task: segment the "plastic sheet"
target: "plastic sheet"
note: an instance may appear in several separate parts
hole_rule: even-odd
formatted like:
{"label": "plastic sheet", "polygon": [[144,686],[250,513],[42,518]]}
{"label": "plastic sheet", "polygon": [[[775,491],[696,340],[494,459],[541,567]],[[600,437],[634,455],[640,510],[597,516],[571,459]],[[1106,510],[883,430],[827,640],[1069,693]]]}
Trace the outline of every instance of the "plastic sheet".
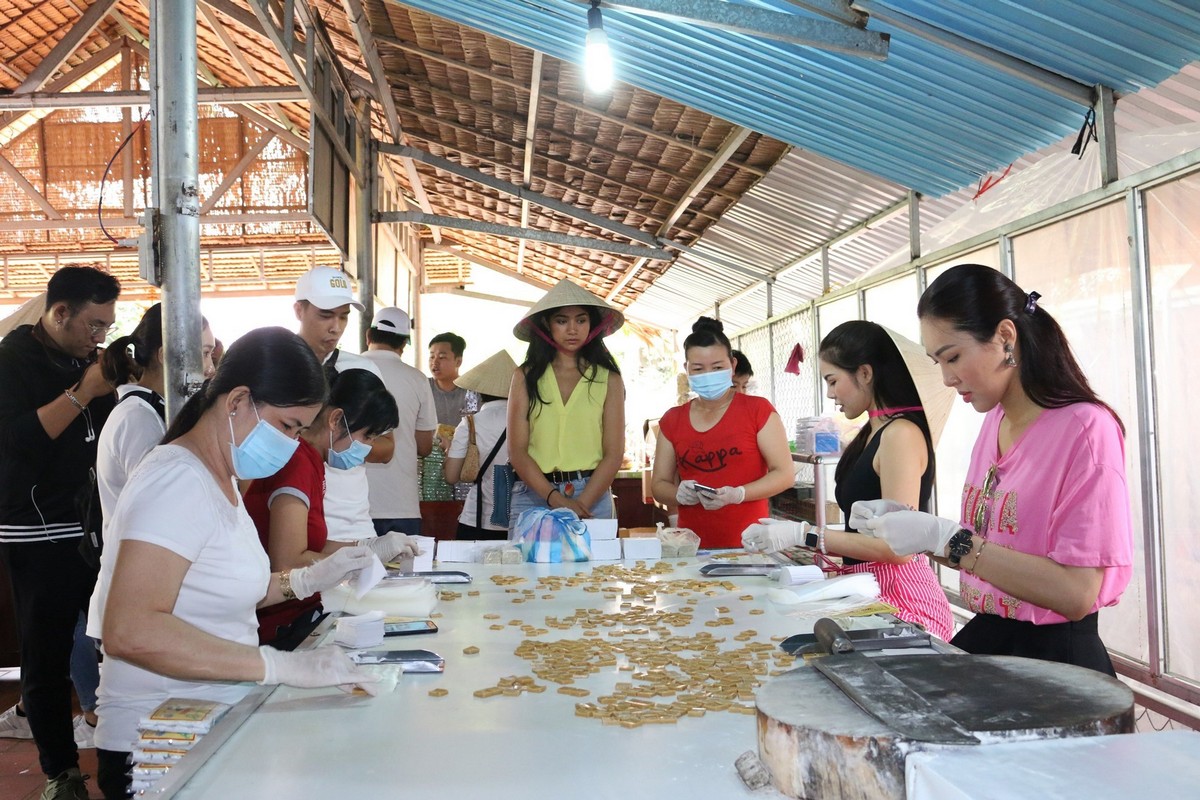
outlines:
{"label": "plastic sheet", "polygon": [[437,594],[434,585],[428,580],[421,578],[384,580],[360,599],[354,597],[353,590],[343,585],[323,593],[323,605],[328,612],[356,615],[376,610],[382,611],[385,616],[428,617],[437,605]]}

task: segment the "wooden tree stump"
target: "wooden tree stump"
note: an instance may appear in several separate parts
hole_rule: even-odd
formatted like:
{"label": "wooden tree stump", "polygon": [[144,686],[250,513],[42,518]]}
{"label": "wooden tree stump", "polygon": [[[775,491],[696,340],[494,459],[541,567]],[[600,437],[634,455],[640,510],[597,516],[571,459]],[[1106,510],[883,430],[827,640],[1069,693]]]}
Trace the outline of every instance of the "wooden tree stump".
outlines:
{"label": "wooden tree stump", "polygon": [[[1123,683],[1094,671],[1069,665],[1014,657],[954,655],[879,656],[875,661],[981,740],[981,746],[1002,742],[1126,733],[1134,730],[1133,694]],[[773,784],[787,796],[809,800],[902,800],[905,796],[904,764],[908,753],[948,747],[904,738],[861,709],[819,672],[806,665],[769,681],[757,692],[759,755],[771,773]]]}

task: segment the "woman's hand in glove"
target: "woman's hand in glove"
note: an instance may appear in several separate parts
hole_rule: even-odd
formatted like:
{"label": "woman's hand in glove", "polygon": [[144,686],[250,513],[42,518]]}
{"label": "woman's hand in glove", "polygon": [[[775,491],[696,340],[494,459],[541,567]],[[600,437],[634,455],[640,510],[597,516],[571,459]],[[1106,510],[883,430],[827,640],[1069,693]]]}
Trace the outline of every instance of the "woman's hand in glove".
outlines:
{"label": "woman's hand in glove", "polygon": [[313,688],[337,686],[348,691],[358,687],[374,697],[378,693],[377,678],[356,665],[345,652],[333,645],[298,651],[282,651],[266,645],[258,647],[264,664],[264,677],[259,683],[263,685],[283,684],[303,688]]}
{"label": "woman's hand in glove", "polygon": [[332,588],[362,569],[371,565],[371,561],[378,558],[370,548],[362,546],[340,548],[330,555],[315,562],[308,567],[296,568],[290,571],[291,587],[298,600]]}
{"label": "woman's hand in glove", "polygon": [[679,505],[695,505],[700,503],[700,497],[694,480],[682,480],[677,488],[676,496],[676,500]]}
{"label": "woman's hand in glove", "polygon": [[713,511],[729,505],[735,505],[744,501],[746,489],[742,486],[722,486],[712,493],[702,491],[698,492],[701,505],[707,510]]}
{"label": "woman's hand in glove", "polygon": [[758,523],[751,524],[742,532],[742,545],[745,550],[752,552],[772,553],[801,544],[811,528],[808,523],[769,519],[760,519]]}
{"label": "woman's hand in glove", "polygon": [[894,500],[880,499],[881,500],[857,501],[852,504],[847,526],[856,531],[861,531],[865,522],[892,512],[906,510],[912,510],[912,507]]}
{"label": "woman's hand in glove", "polygon": [[859,528],[859,532],[885,541],[898,556],[927,552],[939,557],[944,557],[947,544],[952,536],[962,527],[957,522],[919,511],[902,510],[865,520]]}
{"label": "woman's hand in glove", "polygon": [[421,553],[416,540],[401,532],[392,531],[380,536],[368,537],[358,541],[357,546],[368,548],[384,563],[400,558],[411,558]]}

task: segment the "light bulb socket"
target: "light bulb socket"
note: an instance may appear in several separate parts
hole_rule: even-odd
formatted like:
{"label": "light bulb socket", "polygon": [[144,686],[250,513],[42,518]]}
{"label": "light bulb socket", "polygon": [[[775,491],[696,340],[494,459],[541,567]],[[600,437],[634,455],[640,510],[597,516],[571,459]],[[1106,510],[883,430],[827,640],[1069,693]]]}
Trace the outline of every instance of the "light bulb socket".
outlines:
{"label": "light bulb socket", "polygon": [[601,10],[599,6],[599,0],[592,0],[592,4],[587,13],[588,23],[589,30],[599,29],[603,30],[603,23]]}

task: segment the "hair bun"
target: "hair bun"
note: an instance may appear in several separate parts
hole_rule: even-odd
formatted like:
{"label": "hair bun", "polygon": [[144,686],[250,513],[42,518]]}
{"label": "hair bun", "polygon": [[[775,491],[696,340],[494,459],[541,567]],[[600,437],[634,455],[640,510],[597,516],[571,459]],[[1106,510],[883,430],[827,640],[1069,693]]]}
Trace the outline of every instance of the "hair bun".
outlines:
{"label": "hair bun", "polygon": [[712,331],[718,333],[723,333],[723,323],[716,319],[702,316],[692,325],[692,333],[699,333],[705,331]]}

